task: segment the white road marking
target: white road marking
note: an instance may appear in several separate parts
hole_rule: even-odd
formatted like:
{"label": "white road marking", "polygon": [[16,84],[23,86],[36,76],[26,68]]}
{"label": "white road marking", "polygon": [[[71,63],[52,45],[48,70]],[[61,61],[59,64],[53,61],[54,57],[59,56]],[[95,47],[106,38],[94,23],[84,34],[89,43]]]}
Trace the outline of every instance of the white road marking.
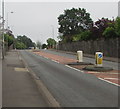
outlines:
{"label": "white road marking", "polygon": [[106,79],[111,79],[116,80],[120,80],[119,78],[103,78]]}
{"label": "white road marking", "polygon": [[[117,84],[109,81],[102,78],[97,78],[99,79],[112,84],[118,86],[120,86],[120,85]],[[67,67],[75,70],[80,72],[84,73],[84,71],[80,70],[77,69],[67,65],[64,65]]]}
{"label": "white road marking", "polygon": [[80,72],[84,73],[84,71],[74,68],[68,65],[64,65],[67,67],[75,70]]}
{"label": "white road marking", "polygon": [[50,58],[44,57],[45,59],[49,59]]}
{"label": "white road marking", "polygon": [[117,84],[109,81],[102,78],[99,78],[99,79],[109,83],[117,86],[120,86],[120,85]]}
{"label": "white road marking", "polygon": [[119,74],[119,73],[107,72],[98,72],[90,71],[87,73],[93,73],[98,74],[96,73],[108,74]]}
{"label": "white road marking", "polygon": [[59,62],[55,60],[51,60],[54,61],[52,62],[59,63]]}
{"label": "white road marking", "polygon": [[[120,86],[120,85],[117,84],[109,81],[108,80],[104,80],[107,78],[103,79],[104,78],[97,78],[99,79],[109,83],[117,86]],[[80,72],[84,73],[84,71],[74,68],[68,65],[64,65],[67,67]],[[52,60],[53,62],[60,63],[58,61]],[[45,57],[43,58],[50,59],[46,57]],[[96,73],[98,73],[97,71]],[[117,72],[116,74],[118,74]],[[110,74],[111,74],[111,73],[110,72]],[[114,74],[115,74],[115,73],[114,72]]]}

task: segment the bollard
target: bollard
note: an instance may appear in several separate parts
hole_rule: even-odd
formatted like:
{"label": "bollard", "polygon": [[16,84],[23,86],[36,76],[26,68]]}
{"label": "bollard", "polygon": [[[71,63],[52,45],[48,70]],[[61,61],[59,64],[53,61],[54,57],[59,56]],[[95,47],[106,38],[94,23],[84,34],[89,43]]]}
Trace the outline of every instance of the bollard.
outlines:
{"label": "bollard", "polygon": [[77,58],[78,62],[83,62],[83,51],[77,51]]}
{"label": "bollard", "polygon": [[103,63],[103,53],[101,52],[96,52],[95,56],[96,64],[98,67],[102,67]]}

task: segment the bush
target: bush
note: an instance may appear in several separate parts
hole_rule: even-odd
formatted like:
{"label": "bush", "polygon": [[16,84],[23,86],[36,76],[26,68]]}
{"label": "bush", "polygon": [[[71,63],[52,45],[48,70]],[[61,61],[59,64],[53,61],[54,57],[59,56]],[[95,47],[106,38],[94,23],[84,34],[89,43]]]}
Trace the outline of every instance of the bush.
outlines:
{"label": "bush", "polygon": [[72,39],[72,41],[79,41],[80,39],[80,34],[76,34],[78,35],[74,35]]}
{"label": "bush", "polygon": [[88,30],[86,31],[85,31],[79,34],[73,36],[72,42],[73,41],[80,41],[85,40],[86,41],[92,39],[91,35],[92,37],[92,33]]}
{"label": "bush", "polygon": [[103,36],[105,36],[105,38],[112,38],[117,36],[114,28],[112,27],[107,27],[103,33]]}
{"label": "bush", "polygon": [[88,30],[89,31],[82,32],[80,35],[80,40],[85,40],[86,41],[92,39],[91,34],[92,33]]}
{"label": "bush", "polygon": [[115,23],[115,30],[118,37],[120,37],[120,17],[117,17]]}

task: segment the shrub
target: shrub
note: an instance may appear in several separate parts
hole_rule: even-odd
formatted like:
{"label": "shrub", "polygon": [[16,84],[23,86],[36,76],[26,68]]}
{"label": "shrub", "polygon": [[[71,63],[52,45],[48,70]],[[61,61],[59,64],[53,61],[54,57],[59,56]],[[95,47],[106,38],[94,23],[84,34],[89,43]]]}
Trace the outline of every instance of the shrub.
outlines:
{"label": "shrub", "polygon": [[72,41],[79,41],[80,39],[80,34],[77,34],[73,36]]}
{"label": "shrub", "polygon": [[105,36],[105,38],[112,38],[117,36],[114,28],[112,27],[107,27],[103,33],[103,36]]}
{"label": "shrub", "polygon": [[117,17],[115,23],[115,30],[118,37],[120,37],[120,17]]}
{"label": "shrub", "polygon": [[82,32],[80,35],[80,40],[85,40],[86,41],[92,39],[91,34],[92,33],[88,30],[89,31]]}

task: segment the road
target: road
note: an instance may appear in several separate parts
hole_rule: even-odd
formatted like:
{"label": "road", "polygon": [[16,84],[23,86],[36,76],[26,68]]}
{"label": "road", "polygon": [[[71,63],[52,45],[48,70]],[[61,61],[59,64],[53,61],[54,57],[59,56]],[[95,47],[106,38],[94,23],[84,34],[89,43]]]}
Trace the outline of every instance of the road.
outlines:
{"label": "road", "polygon": [[117,107],[118,105],[118,87],[114,85],[108,83],[99,79],[92,75],[77,71],[74,70],[69,68],[64,65],[56,63],[48,59],[46,59],[40,56],[38,56],[30,52],[26,51],[20,51],[21,54],[23,58],[28,64],[28,65],[36,74],[48,89],[57,101],[59,102],[62,107]]}
{"label": "road", "polygon": [[[48,50],[40,50],[48,53],[50,53],[61,56],[68,57],[74,59],[78,58],[77,57],[76,55],[64,53],[65,52],[59,52]],[[103,66],[108,67],[110,67],[116,70],[120,69],[120,67],[117,62],[113,62],[105,60],[103,60]],[[90,63],[95,64],[95,58],[83,57],[83,61],[85,62],[89,62]],[[104,58],[104,57],[103,56],[103,58]]]}

